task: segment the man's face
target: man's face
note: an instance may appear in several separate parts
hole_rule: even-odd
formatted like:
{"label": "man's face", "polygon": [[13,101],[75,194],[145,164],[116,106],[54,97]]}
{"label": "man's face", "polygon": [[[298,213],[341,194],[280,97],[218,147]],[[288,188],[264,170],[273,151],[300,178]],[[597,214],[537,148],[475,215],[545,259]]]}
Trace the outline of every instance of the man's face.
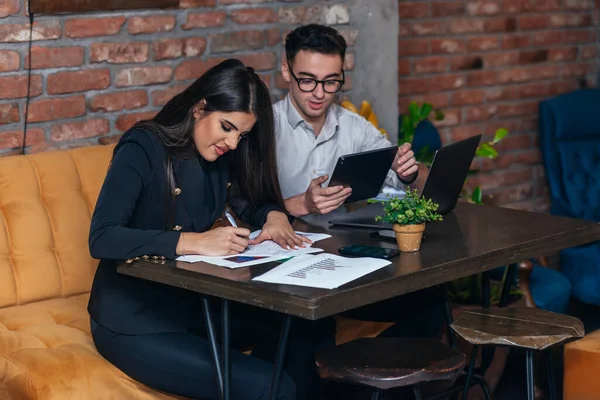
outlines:
{"label": "man's face", "polygon": [[[291,64],[284,63],[282,66],[282,74],[285,81],[289,83],[291,99],[304,119],[308,121],[321,119],[326,113],[329,106],[335,99],[335,93],[327,93],[334,91],[341,84],[334,82],[343,80],[342,66],[343,62],[341,56],[337,54],[333,55],[323,54],[306,50],[302,50],[296,54],[295,58]],[[300,89],[303,88],[309,88],[315,84],[309,81],[311,79],[322,81],[328,81],[325,85],[326,91],[321,83],[317,84],[313,91],[307,92]],[[295,77],[301,80],[300,87]]]}

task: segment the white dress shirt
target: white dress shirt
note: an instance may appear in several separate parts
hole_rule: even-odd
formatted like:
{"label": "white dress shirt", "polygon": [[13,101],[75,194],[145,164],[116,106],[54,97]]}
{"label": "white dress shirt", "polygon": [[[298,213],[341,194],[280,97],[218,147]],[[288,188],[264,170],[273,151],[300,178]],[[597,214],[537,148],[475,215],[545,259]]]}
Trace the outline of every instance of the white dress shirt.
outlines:
{"label": "white dress shirt", "polygon": [[[333,103],[328,109],[325,122],[319,135],[315,136],[314,130],[310,124],[304,121],[292,103],[288,95],[285,99],[274,104],[275,129],[278,172],[283,198],[286,199],[305,192],[308,188],[312,179],[325,175],[331,176],[339,157],[343,155],[389,147],[393,145],[368,121],[359,115],[341,107]],[[402,192],[405,188],[395,172],[390,169],[384,184]],[[327,186],[329,182],[324,182],[323,187]]]}

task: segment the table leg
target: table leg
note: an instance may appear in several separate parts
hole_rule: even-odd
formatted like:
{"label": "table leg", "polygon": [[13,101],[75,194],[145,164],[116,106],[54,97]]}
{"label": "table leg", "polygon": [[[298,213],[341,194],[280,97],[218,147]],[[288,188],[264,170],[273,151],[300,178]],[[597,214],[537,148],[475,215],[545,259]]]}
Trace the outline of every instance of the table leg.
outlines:
{"label": "table leg", "polygon": [[223,387],[223,400],[230,400],[231,384],[231,366],[230,343],[230,328],[229,324],[230,320],[229,307],[229,301],[225,299],[222,299],[222,343]]}
{"label": "table leg", "polygon": [[269,397],[270,400],[274,400],[277,398],[282,374],[283,374],[283,366],[285,358],[285,354],[290,327],[291,321],[291,315],[285,314],[284,318],[278,346],[274,370],[273,376],[271,382]]}
{"label": "table leg", "polygon": [[217,377],[218,389],[220,397],[221,399],[223,396],[223,377],[216,339],[216,337],[212,318],[211,316],[209,300],[206,296],[202,296],[201,300],[204,319],[210,344],[211,344],[211,351],[213,360],[215,367]]}

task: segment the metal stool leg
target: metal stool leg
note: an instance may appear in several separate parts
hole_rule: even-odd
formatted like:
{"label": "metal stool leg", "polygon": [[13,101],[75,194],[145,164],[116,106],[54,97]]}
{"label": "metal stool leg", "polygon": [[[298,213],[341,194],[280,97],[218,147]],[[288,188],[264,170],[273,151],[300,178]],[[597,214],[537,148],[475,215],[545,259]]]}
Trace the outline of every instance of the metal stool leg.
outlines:
{"label": "metal stool leg", "polygon": [[556,398],[556,394],[554,384],[554,373],[552,359],[552,350],[553,349],[549,348],[545,350],[547,362],[548,372],[549,396],[550,400],[555,400]]}
{"label": "metal stool leg", "polygon": [[479,348],[479,345],[473,345],[472,353],[470,359],[468,370],[465,382],[465,386],[464,386],[462,399],[465,400],[467,399],[468,392],[470,387],[470,382],[472,377],[475,364],[476,360],[477,353]]}
{"label": "metal stool leg", "polygon": [[533,363],[533,351],[529,348],[526,352],[526,360],[527,382],[527,396],[528,400],[535,400],[534,390],[534,386]]}
{"label": "metal stool leg", "polygon": [[219,392],[219,397],[222,398],[224,393],[224,382],[223,375],[217,343],[215,331],[211,314],[210,309],[210,304],[208,299],[206,296],[202,296],[201,300],[203,313],[208,336],[211,347],[211,351],[217,379],[218,390]]}
{"label": "metal stool leg", "polygon": [[484,378],[478,375],[474,375],[473,378],[476,382],[476,384],[482,388],[486,400],[491,400],[491,394],[488,386],[487,383]]}
{"label": "metal stool leg", "polygon": [[281,378],[283,374],[283,366],[285,358],[285,353],[287,346],[287,342],[289,334],[291,321],[291,315],[288,314],[284,316],[282,328],[279,341],[273,374],[271,382],[269,397],[270,400],[275,400],[278,395]]}
{"label": "metal stool leg", "polygon": [[372,393],[371,398],[371,400],[383,400],[384,396],[384,394],[383,390],[379,389],[377,389]]}
{"label": "metal stool leg", "polygon": [[419,386],[417,385],[416,384],[413,388],[413,391],[415,400],[422,400],[422,398]]}

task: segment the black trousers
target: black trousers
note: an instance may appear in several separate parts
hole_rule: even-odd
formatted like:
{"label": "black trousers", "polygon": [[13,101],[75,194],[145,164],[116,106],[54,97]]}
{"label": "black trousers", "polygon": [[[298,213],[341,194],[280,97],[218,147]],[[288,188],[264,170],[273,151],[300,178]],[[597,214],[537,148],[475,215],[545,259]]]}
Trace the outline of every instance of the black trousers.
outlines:
{"label": "black trousers", "polygon": [[[216,377],[201,310],[198,302],[198,315],[190,319],[188,332],[139,335],[126,335],[115,333],[92,321],[92,335],[96,348],[103,357],[132,378],[153,388],[173,394],[196,399],[218,399]],[[232,400],[257,400],[267,399],[283,320],[283,314],[237,303],[230,304],[231,373]],[[315,367],[315,354],[320,346],[332,346],[335,335],[335,325],[333,320],[312,321],[296,318],[291,323],[283,375],[277,399],[285,400],[305,400],[319,398],[314,394],[321,393],[321,383]],[[220,327],[220,309],[215,299],[212,313],[218,335]],[[245,349],[252,345],[252,355],[247,355],[234,349]]]}

